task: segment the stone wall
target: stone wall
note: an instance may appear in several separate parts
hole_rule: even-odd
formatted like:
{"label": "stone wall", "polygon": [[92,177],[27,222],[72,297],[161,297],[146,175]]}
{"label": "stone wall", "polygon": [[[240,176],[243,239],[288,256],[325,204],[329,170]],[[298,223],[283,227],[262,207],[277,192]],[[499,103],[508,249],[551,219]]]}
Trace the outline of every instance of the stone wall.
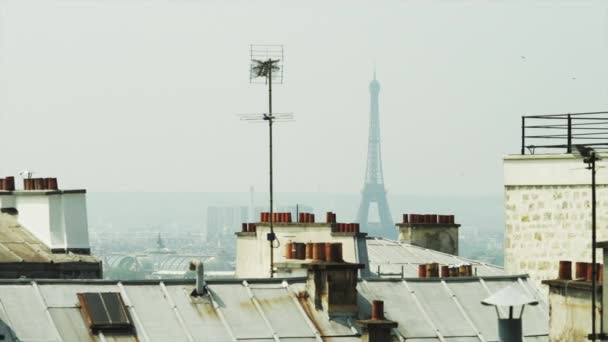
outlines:
{"label": "stone wall", "polygon": [[402,224],[397,224],[399,231],[399,241],[409,243],[413,245],[453,255],[458,255],[459,251],[458,241],[459,235],[459,229],[460,225],[456,224],[420,224],[404,223]]}
{"label": "stone wall", "polygon": [[[505,190],[505,269],[508,273],[515,274],[527,273],[546,293],[548,288],[540,285],[541,280],[557,278],[559,260],[591,262],[591,189],[589,185],[506,185]],[[597,185],[597,241],[608,240],[608,185]],[[602,262],[602,250],[597,250],[597,261]]]}
{"label": "stone wall", "polygon": [[[549,328],[549,337],[551,342],[579,342],[588,341],[587,336],[591,331],[591,284],[580,282],[568,282],[556,280],[547,282],[550,289],[549,294],[549,313],[550,317]],[[601,314],[601,302],[598,298],[596,301],[596,333],[599,333]]]}

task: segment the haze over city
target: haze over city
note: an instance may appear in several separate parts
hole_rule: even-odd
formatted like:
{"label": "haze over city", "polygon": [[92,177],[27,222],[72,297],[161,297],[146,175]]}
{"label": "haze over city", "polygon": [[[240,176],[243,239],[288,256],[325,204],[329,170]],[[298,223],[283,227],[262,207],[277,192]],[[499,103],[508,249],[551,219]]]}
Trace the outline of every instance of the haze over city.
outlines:
{"label": "haze over city", "polygon": [[265,126],[240,123],[237,114],[266,112],[265,86],[248,84],[249,44],[283,44],[285,48],[285,84],[275,87],[275,111],[295,113],[296,122],[276,125],[276,192],[358,193],[362,186],[365,167],[369,113],[368,85],[375,67],[380,85],[380,115],[385,180],[389,193],[437,196],[502,196],[501,155],[519,151],[520,115],[591,111],[606,107],[608,69],[607,4],[601,1],[569,2],[505,2],[339,1],[326,2],[153,0],[149,1],[0,1],[0,119],[4,140],[14,142],[0,167],[6,173],[26,168],[60,176],[64,187],[85,187],[93,191],[246,192],[251,184],[259,191],[267,190],[267,132]]}

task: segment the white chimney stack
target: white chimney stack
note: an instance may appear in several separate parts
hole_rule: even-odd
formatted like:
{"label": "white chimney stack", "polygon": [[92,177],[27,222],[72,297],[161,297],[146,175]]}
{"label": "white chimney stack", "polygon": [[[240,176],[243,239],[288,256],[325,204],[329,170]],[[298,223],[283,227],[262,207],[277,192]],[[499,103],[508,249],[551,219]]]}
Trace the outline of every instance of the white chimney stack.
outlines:
{"label": "white chimney stack", "polygon": [[16,214],[17,221],[56,253],[64,253],[71,252],[81,254],[90,254],[90,249],[86,205],[86,190],[48,190],[0,191],[0,206],[3,212]]}

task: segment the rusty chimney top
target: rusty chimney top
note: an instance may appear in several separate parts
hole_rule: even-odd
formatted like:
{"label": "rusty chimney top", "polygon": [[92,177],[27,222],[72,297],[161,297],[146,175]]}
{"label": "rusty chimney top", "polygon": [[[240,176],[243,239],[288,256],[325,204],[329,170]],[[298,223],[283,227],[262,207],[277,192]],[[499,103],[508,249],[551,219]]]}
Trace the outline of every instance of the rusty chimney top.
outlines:
{"label": "rusty chimney top", "polygon": [[380,300],[372,300],[371,319],[357,321],[357,324],[362,327],[362,341],[367,342],[378,342],[391,341],[391,330],[397,327],[399,323],[389,320],[387,320],[384,315],[384,302]]}

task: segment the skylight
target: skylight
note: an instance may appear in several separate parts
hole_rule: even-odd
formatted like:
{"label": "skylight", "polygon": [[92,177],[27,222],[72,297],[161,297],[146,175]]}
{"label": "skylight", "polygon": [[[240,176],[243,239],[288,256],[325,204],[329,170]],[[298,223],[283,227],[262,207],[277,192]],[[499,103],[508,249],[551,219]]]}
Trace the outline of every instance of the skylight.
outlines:
{"label": "skylight", "polygon": [[89,326],[93,331],[100,330],[125,330],[133,328],[131,319],[120,294],[115,292],[90,292],[88,293],[77,293],[78,298],[84,315]]}

